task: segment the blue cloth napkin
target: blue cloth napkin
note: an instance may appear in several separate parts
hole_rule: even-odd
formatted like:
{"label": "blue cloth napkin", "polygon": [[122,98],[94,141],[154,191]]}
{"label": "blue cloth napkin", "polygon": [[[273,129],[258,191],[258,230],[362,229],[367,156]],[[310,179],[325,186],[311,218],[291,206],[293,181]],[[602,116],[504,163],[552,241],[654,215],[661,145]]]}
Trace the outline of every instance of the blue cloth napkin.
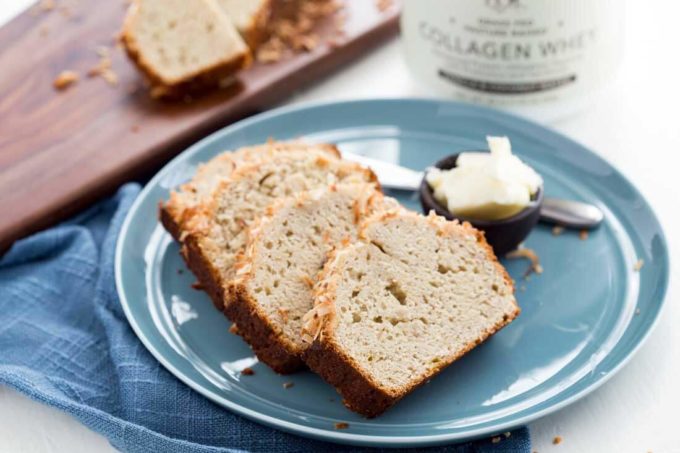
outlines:
{"label": "blue cloth napkin", "polygon": [[[85,425],[106,437],[119,450],[133,452],[207,452],[230,451],[268,452],[353,451],[380,451],[376,449],[360,449],[315,441],[274,430],[242,418],[214,404],[186,386],[164,369],[146,350],[130,328],[119,303],[115,288],[113,263],[115,244],[123,219],[140,190],[138,184],[129,184],[122,187],[115,196],[98,204],[67,222],[18,242],[0,260],[0,383],[11,387],[38,401],[69,413]],[[451,452],[530,452],[529,430],[522,428],[504,436],[454,446],[440,447],[432,450]]]}

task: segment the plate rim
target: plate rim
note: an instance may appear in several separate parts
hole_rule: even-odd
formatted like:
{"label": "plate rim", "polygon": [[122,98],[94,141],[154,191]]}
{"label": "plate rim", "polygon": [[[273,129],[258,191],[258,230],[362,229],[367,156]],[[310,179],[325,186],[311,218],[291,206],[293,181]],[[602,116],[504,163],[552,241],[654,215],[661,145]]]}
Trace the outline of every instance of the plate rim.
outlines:
{"label": "plate rim", "polygon": [[[613,164],[592,150],[549,126],[537,123],[515,114],[483,106],[425,97],[391,97],[333,101],[307,102],[279,107],[241,120],[212,132],[179,153],[164,165],[145,185],[131,206],[124,220],[116,242],[114,261],[114,272],[116,291],[128,322],[136,335],[149,352],[172,374],[195,391],[222,407],[256,422],[291,433],[320,440],[346,444],[395,448],[400,447],[421,447],[472,440],[510,430],[528,423],[565,408],[599,388],[623,368],[642,347],[658,324],[660,316],[666,305],[670,272],[670,258],[666,236],[658,217],[652,206],[628,177]],[[158,350],[137,322],[131,310],[131,305],[123,288],[123,245],[131,227],[135,214],[153,188],[177,165],[213,142],[259,122],[290,114],[320,108],[349,107],[360,108],[363,104],[384,104],[405,103],[462,108],[474,113],[486,114],[511,120],[517,124],[545,130],[566,142],[585,150],[592,156],[614,170],[617,174],[643,201],[652,214],[652,224],[656,226],[663,248],[663,267],[660,284],[656,291],[660,296],[656,304],[658,308],[650,322],[646,323],[637,342],[625,351],[607,372],[588,385],[563,399],[531,413],[512,420],[497,422],[489,426],[460,432],[404,436],[396,436],[357,434],[313,427],[276,418],[260,411],[240,405],[196,382],[176,366]]]}

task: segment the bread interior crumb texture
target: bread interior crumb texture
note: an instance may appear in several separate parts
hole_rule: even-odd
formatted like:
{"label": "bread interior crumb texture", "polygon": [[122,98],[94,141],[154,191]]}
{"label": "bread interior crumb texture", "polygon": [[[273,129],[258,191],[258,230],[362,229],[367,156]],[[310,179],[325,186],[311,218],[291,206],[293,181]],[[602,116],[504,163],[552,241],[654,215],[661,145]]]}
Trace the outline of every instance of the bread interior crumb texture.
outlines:
{"label": "bread interior crumb texture", "polygon": [[371,378],[397,393],[447,363],[486,336],[485,332],[504,322],[507,316],[516,312],[512,285],[504,278],[505,274],[489,258],[487,249],[479,244],[475,234],[462,226],[442,234],[413,215],[370,224],[365,233],[367,241],[353,246],[340,256],[339,280],[335,295],[336,322],[332,340]]}

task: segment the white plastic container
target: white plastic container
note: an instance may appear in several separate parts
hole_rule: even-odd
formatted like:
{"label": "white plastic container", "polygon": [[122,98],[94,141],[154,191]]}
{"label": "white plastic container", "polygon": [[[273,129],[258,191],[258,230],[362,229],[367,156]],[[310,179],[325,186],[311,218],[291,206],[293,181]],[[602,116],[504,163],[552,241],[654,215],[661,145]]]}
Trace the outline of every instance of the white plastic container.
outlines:
{"label": "white plastic container", "polygon": [[540,120],[549,121],[574,112],[595,99],[599,90],[612,80],[620,61],[623,37],[624,2],[620,0],[404,0],[402,19],[402,36],[407,64],[416,77],[432,88],[436,94],[468,102],[481,103],[511,110]]}

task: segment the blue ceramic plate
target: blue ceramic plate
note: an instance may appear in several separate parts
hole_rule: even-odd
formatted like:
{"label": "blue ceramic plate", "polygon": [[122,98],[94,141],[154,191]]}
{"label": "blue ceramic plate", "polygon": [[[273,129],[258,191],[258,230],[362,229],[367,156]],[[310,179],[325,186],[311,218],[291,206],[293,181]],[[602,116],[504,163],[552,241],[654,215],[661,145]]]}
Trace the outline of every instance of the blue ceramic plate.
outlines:
{"label": "blue ceramic plate", "polygon": [[[152,354],[173,374],[212,401],[251,419],[296,434],[342,443],[384,446],[417,446],[439,444],[502,432],[562,408],[601,385],[628,360],[653,327],[663,302],[668,278],[668,253],[664,236],[652,210],[637,190],[612,166],[582,146],[544,127],[489,109],[453,103],[424,100],[370,100],[279,109],[247,119],[207,137],[173,160],[147,185],[127,217],[117,246],[116,265],[117,288],[131,326]],[[521,278],[528,263],[519,261],[504,262],[517,283],[521,317],[377,419],[366,420],[346,410],[334,390],[311,372],[279,377],[258,361],[239,337],[228,333],[229,322],[215,310],[205,294],[190,288],[194,278],[180,259],[178,247],[157,223],[157,202],[167,198],[169,190],[191,177],[197,165],[224,150],[264,142],[270,137],[337,143],[341,150],[356,152],[422,169],[445,155],[463,150],[485,148],[485,135],[509,135],[515,152],[543,175],[547,195],[582,200],[598,205],[606,214],[606,222],[583,241],[575,231],[553,236],[550,227],[539,225],[525,243],[539,254],[545,272],[526,281]],[[416,196],[408,193],[394,193],[405,205],[419,210]],[[248,365],[256,371],[255,376],[241,376],[239,371]],[[334,430],[334,422],[349,422],[347,430]],[[642,269],[635,271],[636,261],[644,260]],[[284,382],[294,382],[295,387],[283,389]]]}

